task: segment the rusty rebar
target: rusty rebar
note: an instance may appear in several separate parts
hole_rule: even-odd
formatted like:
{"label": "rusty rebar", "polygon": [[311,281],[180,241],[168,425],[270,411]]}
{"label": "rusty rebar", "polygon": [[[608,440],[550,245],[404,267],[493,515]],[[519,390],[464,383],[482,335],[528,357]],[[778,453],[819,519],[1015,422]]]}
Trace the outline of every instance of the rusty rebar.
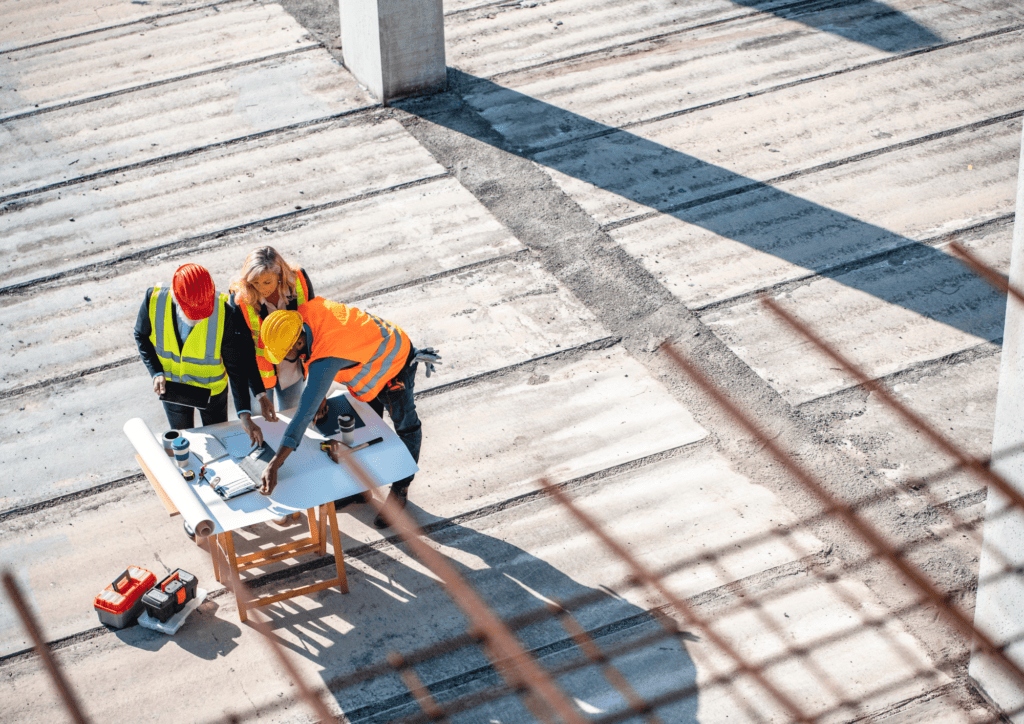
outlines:
{"label": "rusty rebar", "polygon": [[[247,617],[247,621],[260,635],[279,663],[285,670],[296,686],[301,698],[319,718],[321,724],[338,721],[336,717],[328,710],[322,699],[306,681],[294,665],[268,625],[258,616],[258,609],[253,609],[252,614]],[[240,578],[237,570],[228,565],[227,583],[237,601],[248,601],[252,599],[247,588]],[[341,551],[335,551],[335,555],[340,555]]]}
{"label": "rusty rebar", "polygon": [[410,693],[423,711],[432,722],[447,722],[448,720],[443,710],[434,699],[427,688],[411,666],[407,664],[403,656],[397,652],[390,652],[387,657],[388,662],[399,674]]}
{"label": "rusty rebar", "polygon": [[1024,685],[1024,671],[1004,653],[987,634],[977,629],[958,608],[949,604],[946,599],[912,564],[895,554],[878,531],[854,512],[850,506],[837,500],[809,473],[743,412],[709,379],[693,364],[686,359],[668,342],[661,346],[673,360],[738,423],[752,435],[761,441],[772,456],[795,476],[797,480],[823,504],[834,508],[842,520],[894,567],[928,600],[947,614],[949,619],[963,635],[974,638],[981,648],[998,660],[1019,681]]}
{"label": "rusty rebar", "polygon": [[572,502],[564,492],[545,478],[541,478],[539,484],[620,559],[627,564],[638,581],[656,591],[667,601],[691,624],[701,629],[713,644],[734,661],[741,673],[751,677],[796,720],[802,722],[814,722],[818,719],[807,714],[787,695],[765,678],[761,670],[747,661],[742,656],[681,598],[668,589],[660,577],[638,561],[625,547],[612,537],[588,515]]}
{"label": "rusty rebar", "polygon": [[[550,720],[546,708],[559,717],[567,724],[586,724],[586,721],[560,689],[522,647],[511,632],[469,584],[455,570],[441,554],[426,544],[415,522],[393,499],[382,504],[371,494],[372,503],[390,526],[395,529],[410,548],[415,556],[441,580],[447,593],[471,621],[471,634],[481,637],[492,663],[515,691],[524,693],[522,700],[535,716],[545,721]],[[361,484],[365,491],[372,493],[375,482],[352,456],[343,456],[342,462]]]}
{"label": "rusty rebar", "polygon": [[12,573],[6,570],[1,574],[7,594],[29,636],[32,640],[36,651],[42,660],[56,689],[75,724],[87,724],[88,721],[73,689],[65,677],[60,666],[53,657],[34,615],[24,600],[19,587]]}

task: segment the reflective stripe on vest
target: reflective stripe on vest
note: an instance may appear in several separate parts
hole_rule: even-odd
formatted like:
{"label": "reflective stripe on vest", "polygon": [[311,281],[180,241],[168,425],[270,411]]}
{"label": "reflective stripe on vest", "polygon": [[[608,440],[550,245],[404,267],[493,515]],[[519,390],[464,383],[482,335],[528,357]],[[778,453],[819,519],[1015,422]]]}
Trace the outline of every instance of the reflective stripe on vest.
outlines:
{"label": "reflective stripe on vest", "polygon": [[[401,339],[390,329],[388,324],[374,315],[367,313],[368,317],[376,323],[381,333],[381,342],[373,357],[365,364],[358,368],[356,373],[347,384],[358,399],[367,394],[380,382],[383,375],[390,370],[401,347]],[[375,374],[372,373],[379,360],[382,360]],[[390,344],[391,350],[387,350]],[[391,344],[393,340],[396,344]]]}
{"label": "reflective stripe on vest", "polygon": [[356,398],[365,402],[373,399],[393,377],[402,370],[411,349],[409,338],[397,325],[352,307],[315,297],[299,309],[305,323],[310,327],[312,335],[310,358],[305,362],[308,374],[308,365],[318,359],[334,357],[356,362],[355,366],[341,370],[335,376],[336,381],[347,386]]}
{"label": "reflective stripe on vest", "polygon": [[154,346],[167,379],[208,389],[215,395],[226,389],[228,381],[221,353],[226,317],[226,296],[220,293],[212,315],[208,318],[197,322],[184,342],[184,348],[179,348],[175,327],[174,313],[172,309],[170,289],[155,287],[149,303],[149,315],[151,326],[150,340]]}
{"label": "reflective stripe on vest", "polygon": [[[270,390],[277,385],[277,376],[275,367],[265,355],[265,347],[262,341],[260,333],[262,321],[255,306],[244,303],[243,307],[245,320],[252,334],[258,366],[262,380],[266,389]],[[297,304],[301,305],[307,301],[308,293],[304,275],[301,270],[297,273],[296,286]]]}

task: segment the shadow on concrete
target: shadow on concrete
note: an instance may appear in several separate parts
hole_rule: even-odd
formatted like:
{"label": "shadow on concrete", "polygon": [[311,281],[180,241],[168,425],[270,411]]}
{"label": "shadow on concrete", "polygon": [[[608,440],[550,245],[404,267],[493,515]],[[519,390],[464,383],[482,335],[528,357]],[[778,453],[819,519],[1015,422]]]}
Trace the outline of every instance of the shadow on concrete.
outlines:
{"label": "shadow on concrete", "polygon": [[904,14],[881,2],[870,0],[849,4],[838,4],[831,0],[819,2],[788,4],[773,9],[765,0],[731,0],[734,4],[771,13],[783,19],[801,23],[816,30],[833,34],[849,40],[871,46],[886,52],[899,53],[943,43],[942,38]]}
{"label": "shadow on concrete", "polygon": [[172,636],[137,625],[113,632],[123,643],[138,649],[154,652],[162,649],[166,646],[176,646],[198,658],[210,661],[228,656],[238,645],[237,641],[242,633],[238,624],[217,615],[219,604],[214,601],[207,600],[189,616],[178,633]]}
{"label": "shadow on concrete", "polygon": [[[1001,338],[1005,303],[995,291],[949,255],[933,247],[734,172],[725,167],[575,114],[485,79],[449,69],[450,91],[430,98],[412,99],[394,104],[416,116],[578,180],[803,269],[777,278],[779,283],[817,274],[988,341]],[[510,179],[492,178],[483,189],[471,189],[479,197],[500,196],[502,183],[515,184],[514,172],[509,172]],[[887,268],[885,273],[866,274],[857,270],[867,263]],[[706,157],[715,156],[714,138],[697,152]],[[552,147],[552,141],[560,137],[587,138]],[[723,247],[719,263],[728,265],[734,252]],[[678,233],[683,241],[693,240],[691,231],[680,225]],[[736,263],[756,266],[757,259],[746,257]]]}
{"label": "shadow on concrete", "polygon": [[[391,650],[406,654],[467,632],[467,621],[436,580],[417,565],[395,557],[393,548],[346,560],[350,594],[325,591],[316,597],[321,606],[307,612],[285,602],[262,608],[288,649],[323,666],[326,682],[350,721],[389,721],[419,709],[396,674],[388,674],[347,689],[338,688],[337,680],[356,670],[380,663]],[[464,526],[452,525],[430,535],[430,539],[502,620],[544,610],[548,599],[565,603],[581,626],[606,650],[663,631],[652,615],[605,588],[595,589],[578,583],[544,561],[511,544]],[[663,637],[637,648],[613,662],[643,697],[648,699],[695,685],[697,671],[680,640]],[[440,702],[499,685],[501,680],[477,645],[447,651],[416,667],[417,673]],[[559,622],[546,618],[518,630],[518,640],[548,669],[584,657]],[[563,690],[590,714],[626,709],[623,699],[592,664],[557,679]],[[452,717],[451,722],[534,721],[516,696],[511,695]],[[692,694],[657,710],[664,722],[697,722],[697,696]],[[410,503],[410,510],[418,520],[433,518]],[[697,638],[684,633],[677,638],[693,641]]]}

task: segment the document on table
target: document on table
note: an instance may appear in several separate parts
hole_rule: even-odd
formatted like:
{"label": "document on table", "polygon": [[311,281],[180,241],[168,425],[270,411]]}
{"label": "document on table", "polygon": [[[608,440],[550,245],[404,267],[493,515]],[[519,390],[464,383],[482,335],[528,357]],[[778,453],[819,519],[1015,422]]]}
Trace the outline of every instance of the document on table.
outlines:
{"label": "document on table", "polygon": [[244,432],[237,432],[227,434],[220,439],[229,454],[234,458],[244,458],[252,449],[252,443],[248,435]]}
{"label": "document on table", "polygon": [[228,452],[218,439],[210,433],[198,433],[189,431],[183,434],[189,442],[190,450],[204,464],[223,456]]}

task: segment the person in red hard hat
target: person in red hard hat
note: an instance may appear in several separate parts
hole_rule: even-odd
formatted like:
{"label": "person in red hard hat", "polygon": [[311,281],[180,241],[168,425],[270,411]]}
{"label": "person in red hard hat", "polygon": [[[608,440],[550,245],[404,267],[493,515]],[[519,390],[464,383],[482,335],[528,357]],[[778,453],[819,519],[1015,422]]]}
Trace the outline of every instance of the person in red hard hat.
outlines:
{"label": "person in red hard hat", "polygon": [[[227,295],[217,292],[209,272],[201,266],[190,263],[177,268],[170,287],[158,286],[148,288],[137,317],[134,334],[141,357],[152,377],[154,394],[164,395],[168,380],[208,390],[210,394],[209,406],[200,410],[203,426],[227,421],[227,389],[229,380],[237,413],[253,444],[263,444],[262,430],[251,420],[250,390],[257,395],[262,408],[269,406],[256,362],[252,338],[244,323],[240,325]],[[194,407],[162,400],[171,429],[188,429],[195,426]]]}

